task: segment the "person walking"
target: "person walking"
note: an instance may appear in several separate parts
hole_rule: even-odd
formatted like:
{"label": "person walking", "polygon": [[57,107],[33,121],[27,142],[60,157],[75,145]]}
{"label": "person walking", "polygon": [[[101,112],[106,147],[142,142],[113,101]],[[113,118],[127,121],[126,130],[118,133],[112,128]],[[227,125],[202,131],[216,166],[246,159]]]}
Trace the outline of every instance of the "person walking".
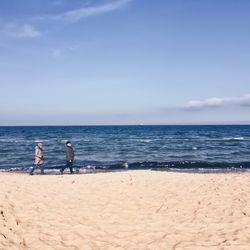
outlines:
{"label": "person walking", "polygon": [[44,167],[43,165],[44,161],[43,152],[42,143],[38,143],[35,147],[35,163],[34,161],[35,166],[31,168],[30,173],[30,175],[33,175],[34,170],[40,168],[41,174],[44,174]]}
{"label": "person walking", "polygon": [[70,141],[67,141],[66,144],[66,166],[65,166],[60,169],[60,173],[63,174],[63,171],[66,169],[64,168],[68,168],[70,169],[70,173],[73,174],[73,167],[74,155],[74,151],[72,145]]}

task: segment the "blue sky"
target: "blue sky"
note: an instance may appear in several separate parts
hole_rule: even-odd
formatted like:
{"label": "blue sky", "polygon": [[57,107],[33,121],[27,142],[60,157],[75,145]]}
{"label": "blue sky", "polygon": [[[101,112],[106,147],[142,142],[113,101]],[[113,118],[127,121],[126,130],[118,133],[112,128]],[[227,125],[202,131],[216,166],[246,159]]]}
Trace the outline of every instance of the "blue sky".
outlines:
{"label": "blue sky", "polygon": [[193,0],[118,0],[0,0],[0,7],[0,125],[40,125],[73,124],[77,125],[100,124],[187,124],[250,123],[250,0],[211,0],[207,1]]}

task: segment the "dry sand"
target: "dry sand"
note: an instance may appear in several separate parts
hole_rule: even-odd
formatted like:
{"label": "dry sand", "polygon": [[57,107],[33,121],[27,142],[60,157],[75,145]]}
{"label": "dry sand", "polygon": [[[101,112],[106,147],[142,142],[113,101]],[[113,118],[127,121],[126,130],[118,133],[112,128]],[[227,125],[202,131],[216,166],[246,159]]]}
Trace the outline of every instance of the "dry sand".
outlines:
{"label": "dry sand", "polygon": [[130,171],[124,172],[72,175],[38,175],[30,176],[23,174],[0,173],[0,249],[39,249],[43,250],[50,249],[164,249],[219,249],[246,250],[250,249],[250,173],[210,174],[177,173],[150,171]]}

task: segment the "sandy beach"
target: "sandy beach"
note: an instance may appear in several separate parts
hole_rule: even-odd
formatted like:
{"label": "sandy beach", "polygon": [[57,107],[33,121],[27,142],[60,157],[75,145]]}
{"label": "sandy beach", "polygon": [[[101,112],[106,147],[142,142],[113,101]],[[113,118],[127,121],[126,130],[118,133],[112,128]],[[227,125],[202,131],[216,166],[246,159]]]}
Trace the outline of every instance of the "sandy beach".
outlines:
{"label": "sandy beach", "polygon": [[161,172],[157,171],[129,171],[123,172],[71,175],[38,175],[30,176],[25,174],[9,173],[0,173],[0,249],[39,249],[43,250],[52,249],[169,249],[220,249],[245,250],[250,249],[250,173],[205,174]]}

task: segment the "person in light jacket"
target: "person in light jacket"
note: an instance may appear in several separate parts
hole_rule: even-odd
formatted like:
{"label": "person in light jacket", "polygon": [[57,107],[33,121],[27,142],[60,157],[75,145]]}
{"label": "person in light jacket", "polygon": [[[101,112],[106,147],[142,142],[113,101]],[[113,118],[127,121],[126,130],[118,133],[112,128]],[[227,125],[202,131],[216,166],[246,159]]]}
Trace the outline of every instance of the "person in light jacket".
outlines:
{"label": "person in light jacket", "polygon": [[70,173],[73,174],[73,167],[74,155],[74,151],[72,147],[72,145],[70,141],[67,141],[66,144],[66,166],[65,166],[60,169],[60,173],[63,174],[63,170],[64,172],[65,168],[69,168],[70,169]]}
{"label": "person in light jacket", "polygon": [[33,175],[34,170],[38,168],[40,168],[41,174],[44,174],[44,169],[43,165],[44,161],[43,152],[42,143],[38,143],[35,147],[35,163],[34,161],[35,166],[31,168],[30,175]]}

